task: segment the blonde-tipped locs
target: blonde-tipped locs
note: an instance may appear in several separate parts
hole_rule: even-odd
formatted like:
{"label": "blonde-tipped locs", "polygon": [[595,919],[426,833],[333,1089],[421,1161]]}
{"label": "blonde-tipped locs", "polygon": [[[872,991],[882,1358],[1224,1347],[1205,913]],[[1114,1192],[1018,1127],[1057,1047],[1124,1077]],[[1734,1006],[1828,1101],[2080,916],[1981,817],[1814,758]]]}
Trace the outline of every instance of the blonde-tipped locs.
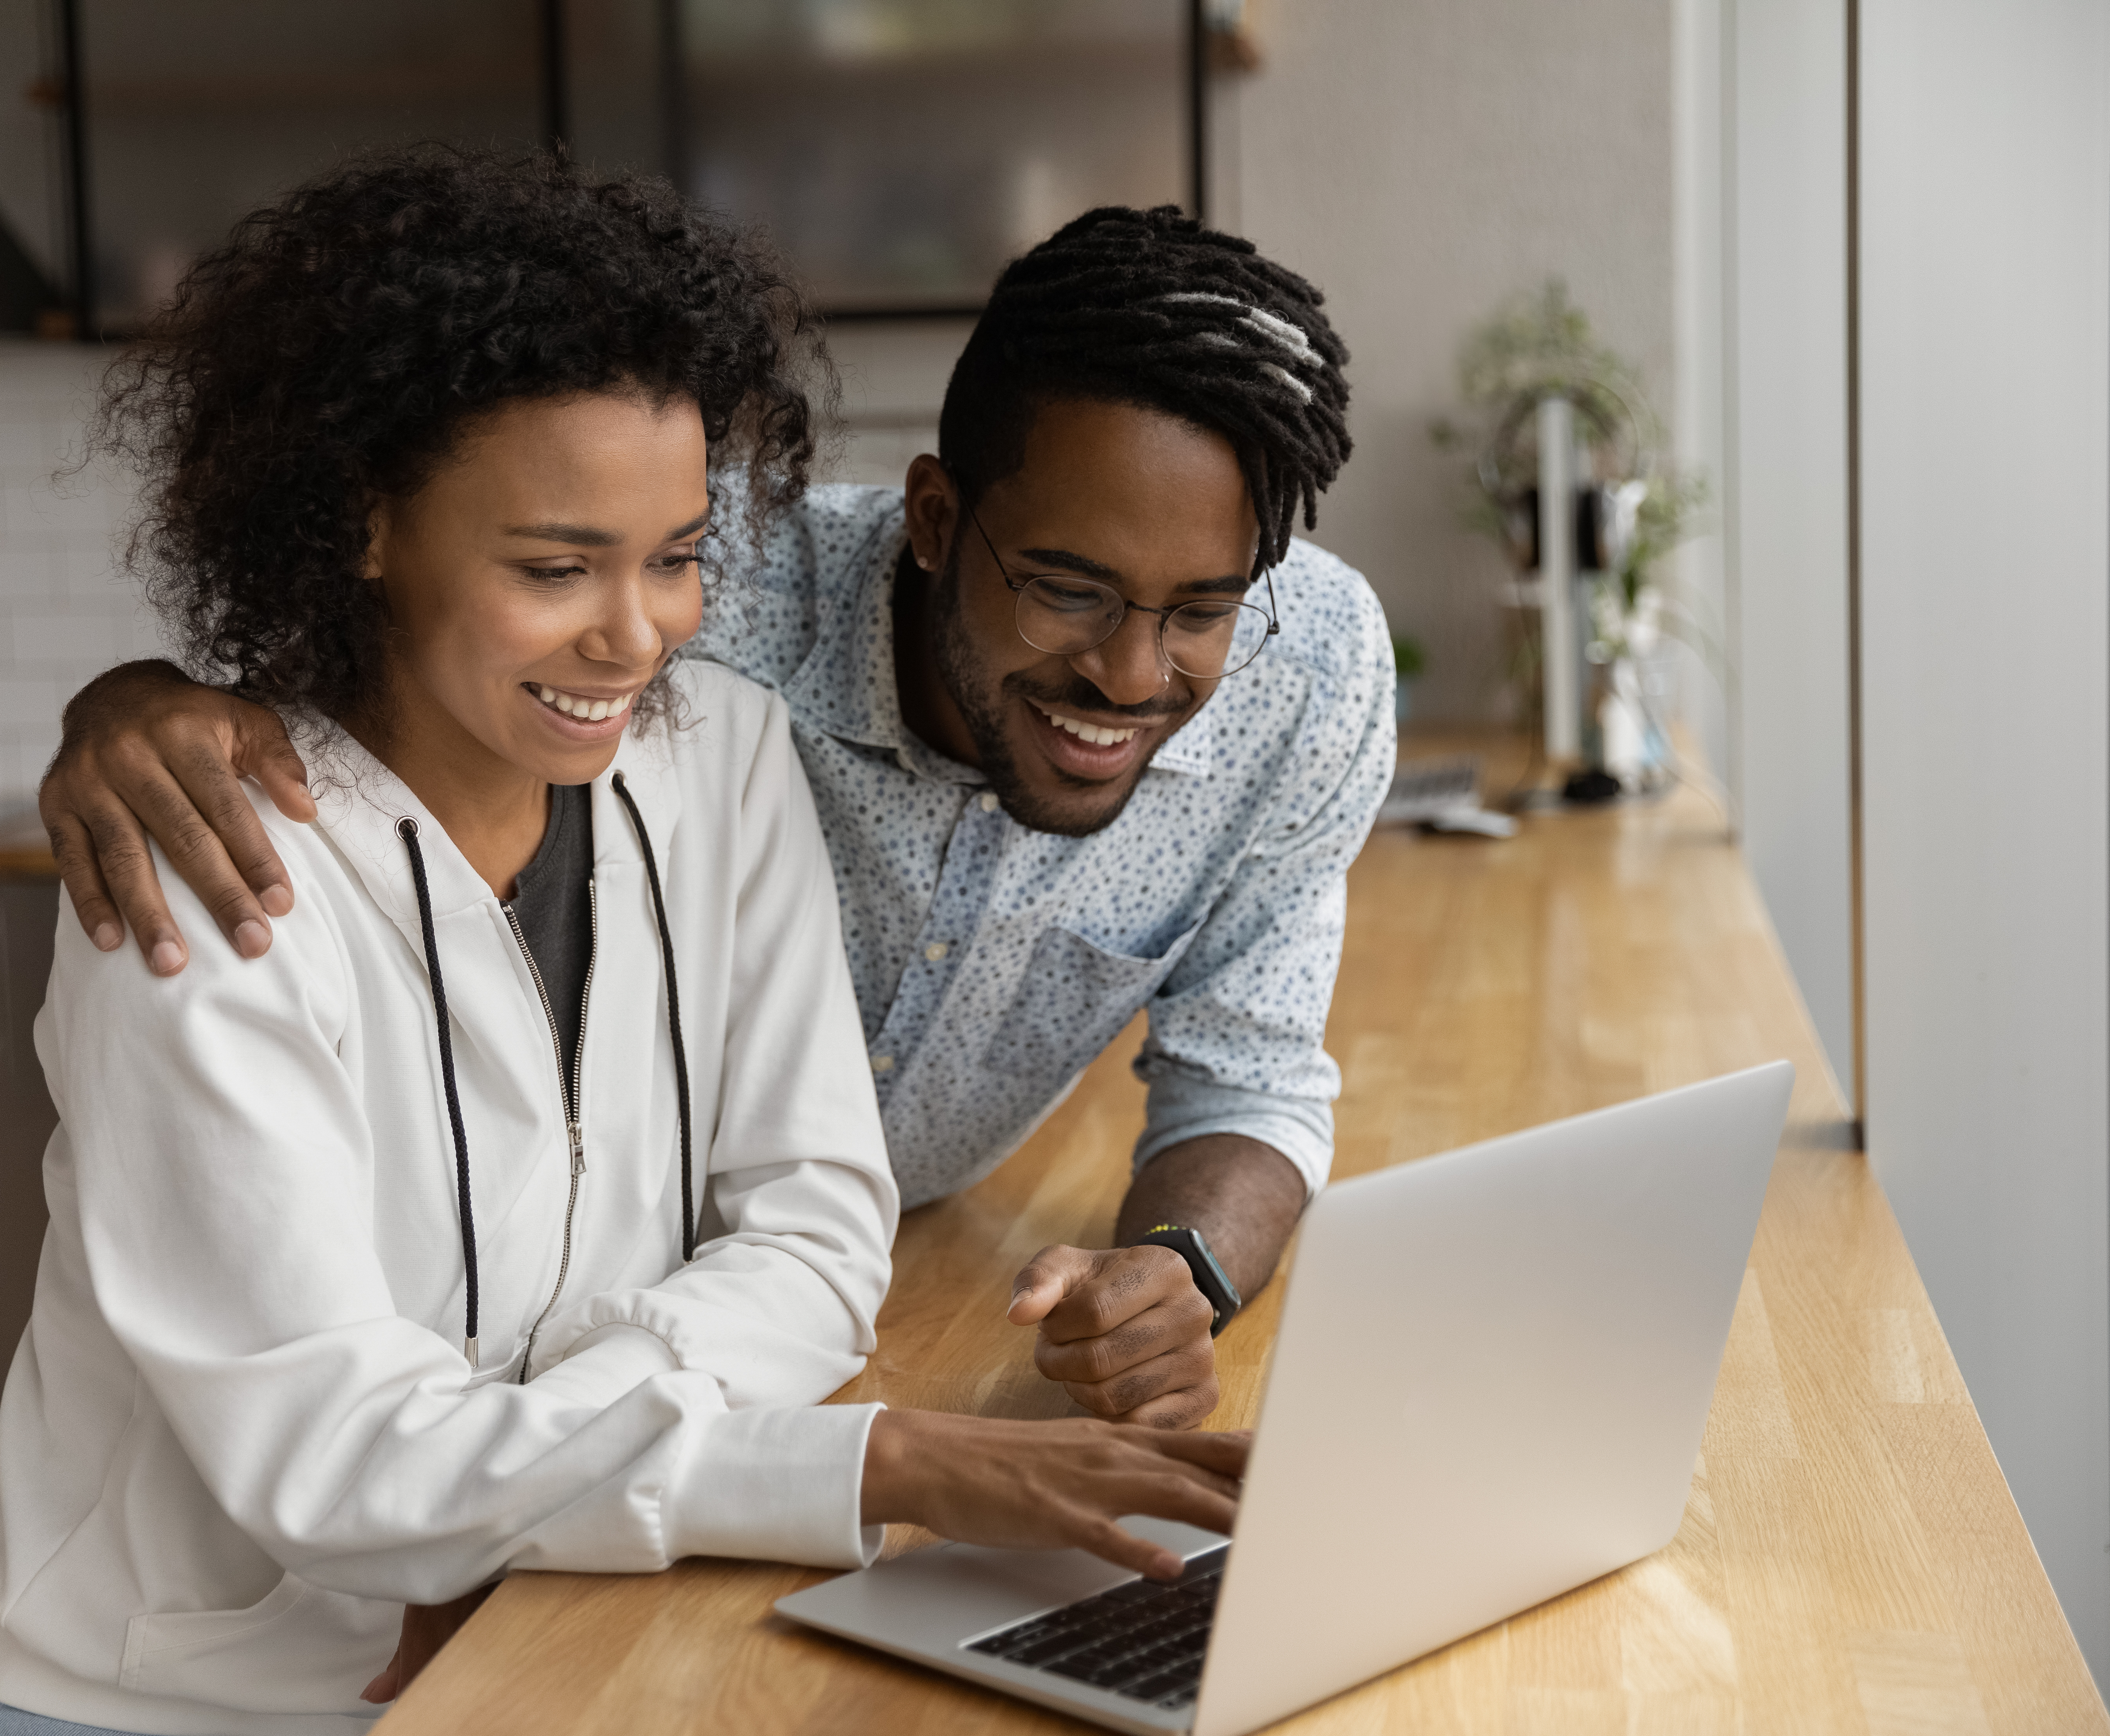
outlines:
{"label": "blonde-tipped locs", "polygon": [[1023,464],[1026,436],[1039,404],[1077,397],[1148,406],[1223,434],[1238,454],[1260,529],[1255,575],[1281,560],[1301,513],[1306,528],[1315,525],[1317,499],[1348,458],[1347,349],[1323,314],[1323,295],[1304,279],[1260,255],[1250,242],[1208,229],[1171,206],[1148,211],[1103,206],[1080,217],[1006,268],[952,376],[940,421],[940,457],[971,501]]}

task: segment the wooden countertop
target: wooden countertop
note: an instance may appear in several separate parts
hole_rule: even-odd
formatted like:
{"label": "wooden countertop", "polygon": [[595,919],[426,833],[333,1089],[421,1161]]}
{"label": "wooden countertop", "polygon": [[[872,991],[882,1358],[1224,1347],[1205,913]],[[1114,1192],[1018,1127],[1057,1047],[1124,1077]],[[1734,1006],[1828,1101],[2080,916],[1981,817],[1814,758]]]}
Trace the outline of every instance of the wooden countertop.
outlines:
{"label": "wooden countertop", "polygon": [[[1686,791],[1663,802],[1532,817],[1505,843],[1380,831],[1351,873],[1348,941],[1329,1036],[1344,1073],[1335,1174],[1351,1175],[1784,1055],[1800,1078],[1681,1532],[1668,1550],[1277,1725],[1315,1736],[1355,1732],[2004,1733],[2110,1732],[2110,1722],[2007,1489],[1889,1208],[1863,1157],[1741,859],[1705,802]],[[1050,1732],[1087,1726],[802,1629],[770,1612],[772,1599],[825,1576],[808,1570],[710,1559],[645,1578],[523,1573],[509,1580],[383,1720],[386,1736],[473,1732]],[[1022,1151],[976,1188],[904,1219],[876,1357],[840,1398],[1012,1416],[1061,1415],[1067,1402],[1031,1369],[1029,1334],[1003,1321],[1012,1272],[1045,1242],[1101,1242],[1110,1233],[1143,1100],[1128,1070],[1140,1024],[1107,1053]],[[1222,1427],[1251,1422],[1281,1297],[1277,1282],[1219,1340]],[[890,1549],[928,1541],[896,1527]]]}
{"label": "wooden countertop", "polygon": [[0,882],[57,882],[58,876],[56,861],[48,845],[39,841],[0,843]]}

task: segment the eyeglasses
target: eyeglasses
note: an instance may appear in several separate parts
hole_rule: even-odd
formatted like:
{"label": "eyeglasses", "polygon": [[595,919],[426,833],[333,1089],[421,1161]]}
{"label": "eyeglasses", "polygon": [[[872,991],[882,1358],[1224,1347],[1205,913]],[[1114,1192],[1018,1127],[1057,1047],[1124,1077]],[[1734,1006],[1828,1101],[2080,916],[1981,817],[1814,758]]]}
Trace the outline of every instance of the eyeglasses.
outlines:
{"label": "eyeglasses", "polygon": [[1016,577],[1008,570],[971,507],[967,511],[1015,599],[1016,629],[1028,645],[1053,655],[1077,656],[1106,642],[1119,630],[1130,611],[1158,616],[1160,653],[1172,669],[1194,679],[1216,680],[1234,673],[1252,663],[1270,637],[1279,632],[1270,577],[1267,576],[1269,609],[1223,599],[1201,599],[1165,609],[1133,603],[1110,585],[1079,576],[1039,574]]}

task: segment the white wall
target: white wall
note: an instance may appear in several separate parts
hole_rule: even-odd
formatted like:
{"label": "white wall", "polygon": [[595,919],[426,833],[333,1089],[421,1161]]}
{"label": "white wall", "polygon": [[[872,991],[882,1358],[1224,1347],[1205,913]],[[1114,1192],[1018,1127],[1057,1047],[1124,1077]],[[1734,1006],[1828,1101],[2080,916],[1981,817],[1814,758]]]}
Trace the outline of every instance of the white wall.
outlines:
{"label": "white wall", "polygon": [[1732,680],[1736,645],[1731,543],[1735,504],[1729,409],[1732,372],[1725,361],[1733,311],[1727,291],[1729,209],[1725,178],[1732,144],[1727,129],[1729,63],[1724,45],[1726,0],[1672,0],[1673,385],[1670,409],[1675,456],[1682,474],[1706,478],[1714,501],[1673,558],[1682,600],[1692,624],[1714,640],[1711,655],[1695,635],[1682,649],[1682,710],[1707,766],[1726,786],[1732,827],[1741,779]]}
{"label": "white wall", "polygon": [[1732,628],[1739,673],[1732,768],[1748,859],[1847,1103],[1855,1104],[1850,836],[1848,619],[1846,19],[1843,0],[1725,0],[1723,200],[1730,216],[1725,256],[1727,469],[1724,506]]}
{"label": "white wall", "polygon": [[1460,461],[1431,447],[1429,420],[1456,408],[1455,357],[1460,338],[1509,297],[1560,274],[1607,340],[1639,364],[1657,408],[1669,414],[1673,394],[1671,7],[1664,0],[1279,0],[1256,9],[1264,64],[1235,94],[1236,125],[1219,143],[1218,215],[1320,286],[1352,353],[1354,459],[1321,505],[1317,540],[1365,571],[1397,625],[1424,638],[1432,663],[1415,705],[1424,716],[1487,717],[1500,701],[1506,653],[1493,597],[1505,564],[1492,546],[1458,524]]}
{"label": "white wall", "polygon": [[[1262,66],[1214,80],[1211,217],[1318,283],[1351,349],[1356,456],[1322,504],[1316,540],[1364,569],[1397,625],[1422,636],[1432,655],[1416,709],[1431,718],[1500,715],[1508,649],[1494,599],[1506,567],[1493,546],[1459,524],[1461,461],[1430,444],[1429,422],[1456,409],[1455,353],[1465,333],[1509,297],[1559,274],[1613,345],[1637,361],[1659,408],[1673,419],[1671,20],[1663,0],[1579,0],[1551,9],[1533,0],[1491,0],[1467,8],[1414,0],[1279,0],[1252,7]],[[898,483],[909,456],[934,446],[937,411],[967,322],[847,322],[831,330],[850,434],[826,474],[861,482]]]}
{"label": "white wall", "polygon": [[68,475],[58,474],[78,456],[82,423],[107,353],[97,347],[0,338],[0,834],[8,833],[33,802],[36,784],[58,741],[60,708],[86,679],[117,661],[161,653],[161,637],[130,580],[119,573],[115,544],[129,504],[129,491],[99,468]]}
{"label": "white wall", "polygon": [[826,479],[896,486],[902,483],[908,461],[921,451],[936,451],[938,416],[951,369],[974,325],[971,319],[930,319],[840,321],[828,329],[828,345],[841,375],[844,438],[822,469]]}
{"label": "white wall", "polygon": [[2110,793],[2110,13],[2094,0],[1862,0],[1863,710],[1869,1147],[2017,1502],[2099,1681],[2110,1674],[2110,935],[2105,927]]}

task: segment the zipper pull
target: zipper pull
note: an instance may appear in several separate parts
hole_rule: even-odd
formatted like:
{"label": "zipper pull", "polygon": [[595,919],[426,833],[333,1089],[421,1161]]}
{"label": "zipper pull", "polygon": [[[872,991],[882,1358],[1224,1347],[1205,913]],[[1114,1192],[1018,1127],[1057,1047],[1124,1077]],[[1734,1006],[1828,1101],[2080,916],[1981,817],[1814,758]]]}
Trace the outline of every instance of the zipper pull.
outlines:
{"label": "zipper pull", "polygon": [[571,1163],[570,1172],[573,1176],[582,1175],[585,1168],[583,1152],[582,1124],[574,1119],[568,1122]]}

